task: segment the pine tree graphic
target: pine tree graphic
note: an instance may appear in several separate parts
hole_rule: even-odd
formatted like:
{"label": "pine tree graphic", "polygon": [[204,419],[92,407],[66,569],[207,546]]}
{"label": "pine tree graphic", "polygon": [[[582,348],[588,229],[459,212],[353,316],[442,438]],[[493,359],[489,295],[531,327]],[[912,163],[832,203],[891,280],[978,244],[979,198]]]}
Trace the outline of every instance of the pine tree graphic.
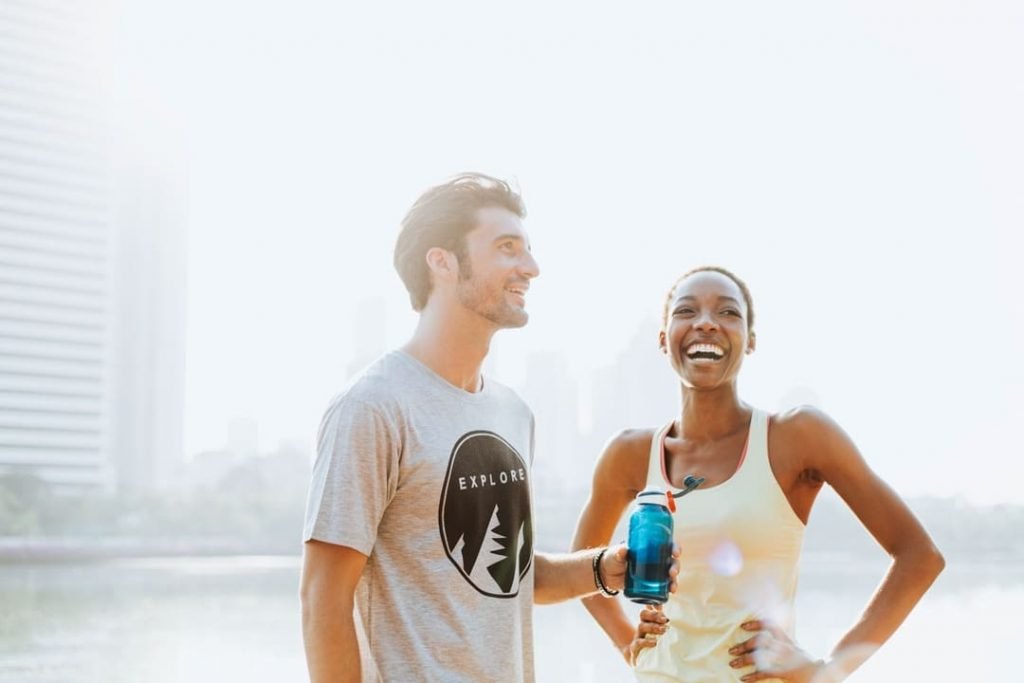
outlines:
{"label": "pine tree graphic", "polygon": [[490,565],[495,564],[494,556],[499,556],[499,563],[505,556],[505,551],[502,535],[498,533],[499,522],[498,517],[498,507],[495,503],[487,527],[487,531],[482,543],[471,573],[470,578],[477,587],[488,592],[506,592],[495,581],[493,576],[488,570]]}
{"label": "pine tree graphic", "polygon": [[526,522],[522,522],[513,537],[506,537],[497,533],[497,526],[493,530],[493,540],[501,545],[501,552],[493,551],[494,555],[501,555],[501,559],[488,566],[488,571],[505,594],[513,594],[518,593],[520,573],[520,553],[525,543],[523,531]]}

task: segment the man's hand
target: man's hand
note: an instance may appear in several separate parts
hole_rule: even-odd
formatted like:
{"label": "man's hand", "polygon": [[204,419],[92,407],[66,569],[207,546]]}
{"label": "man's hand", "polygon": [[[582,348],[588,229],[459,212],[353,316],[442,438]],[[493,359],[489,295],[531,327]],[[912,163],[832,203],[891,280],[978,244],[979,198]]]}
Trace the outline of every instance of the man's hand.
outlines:
{"label": "man's hand", "polygon": [[[628,548],[624,543],[614,546],[610,546],[602,559],[600,569],[602,578],[606,586],[612,590],[620,590],[624,589],[626,571],[628,565],[627,560]],[[676,578],[679,572],[679,565],[680,551],[678,546],[673,542],[672,561],[669,571],[670,584],[669,591],[674,593],[676,589]]]}

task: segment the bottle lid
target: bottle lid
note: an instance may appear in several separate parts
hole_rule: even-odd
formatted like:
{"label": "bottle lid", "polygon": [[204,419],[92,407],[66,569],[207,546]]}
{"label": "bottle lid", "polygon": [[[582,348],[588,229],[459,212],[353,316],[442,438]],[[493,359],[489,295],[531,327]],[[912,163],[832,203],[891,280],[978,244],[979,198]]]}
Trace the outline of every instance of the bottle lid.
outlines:
{"label": "bottle lid", "polygon": [[668,507],[668,503],[665,490],[655,487],[648,487],[640,491],[636,496],[636,500],[638,504],[655,504]]}

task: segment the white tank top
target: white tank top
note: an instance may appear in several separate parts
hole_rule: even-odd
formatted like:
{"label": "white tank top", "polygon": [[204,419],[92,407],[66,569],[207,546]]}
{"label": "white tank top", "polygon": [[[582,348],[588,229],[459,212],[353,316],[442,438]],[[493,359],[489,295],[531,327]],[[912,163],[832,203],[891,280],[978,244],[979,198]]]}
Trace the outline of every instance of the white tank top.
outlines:
{"label": "white tank top", "polygon": [[[639,681],[681,681],[686,683],[736,681],[753,669],[731,669],[729,648],[755,634],[741,629],[739,625],[754,618],[773,620],[792,635],[795,623],[793,611],[804,525],[793,511],[770,467],[767,444],[769,418],[765,412],[753,410],[746,445],[737,471],[725,482],[707,489],[700,488],[679,499],[674,517],[675,538],[681,552],[677,590],[663,609],[670,620],[667,632],[659,638],[657,646],[640,651],[635,672]],[[671,423],[656,432],[651,445],[646,486],[668,488],[663,442]]]}

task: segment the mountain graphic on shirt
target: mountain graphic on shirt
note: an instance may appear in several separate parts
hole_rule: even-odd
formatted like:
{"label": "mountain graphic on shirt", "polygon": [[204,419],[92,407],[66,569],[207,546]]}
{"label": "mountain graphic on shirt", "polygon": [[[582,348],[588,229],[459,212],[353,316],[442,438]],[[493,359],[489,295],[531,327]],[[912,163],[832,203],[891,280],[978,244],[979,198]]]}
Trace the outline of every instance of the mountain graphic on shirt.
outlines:
{"label": "mountain graphic on shirt", "polygon": [[515,595],[518,591],[520,575],[520,558],[525,540],[523,536],[523,525],[517,530],[514,538],[510,539],[500,533],[500,524],[498,520],[498,507],[495,506],[488,529],[477,555],[471,560],[467,560],[464,537],[460,537],[452,553],[457,560],[461,558],[463,572],[467,574],[470,582],[479,587],[490,587],[492,592]]}
{"label": "mountain graphic on shirt", "polygon": [[439,507],[439,527],[446,554],[466,581],[478,591],[492,597],[513,597],[518,594],[521,580],[532,565],[532,527],[530,499],[526,465],[523,459],[504,439],[490,432],[472,432],[460,438],[453,449]]}

